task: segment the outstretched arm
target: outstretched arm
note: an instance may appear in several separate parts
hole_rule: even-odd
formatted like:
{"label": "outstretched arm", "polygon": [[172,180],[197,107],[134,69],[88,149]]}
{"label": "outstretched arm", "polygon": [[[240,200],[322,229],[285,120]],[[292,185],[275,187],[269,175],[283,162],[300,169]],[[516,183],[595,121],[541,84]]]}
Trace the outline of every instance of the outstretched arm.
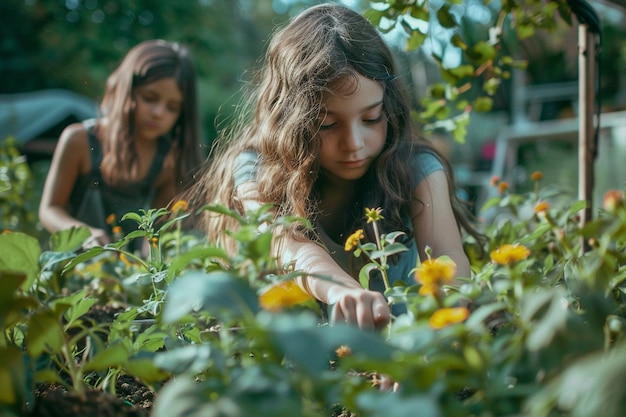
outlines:
{"label": "outstretched arm", "polygon": [[[381,328],[389,322],[390,316],[389,308],[386,300],[380,292],[365,289],[339,266],[322,246],[308,239],[298,240],[291,237],[281,236],[279,244],[278,255],[284,264],[294,264],[295,270],[302,271],[308,275],[297,280],[298,284],[308,293],[318,300],[330,306],[331,310],[331,323],[344,322],[357,325],[362,328]],[[239,199],[246,210],[254,210],[260,207],[258,195],[255,182],[249,181],[238,186],[236,190]]]}
{"label": "outstretched arm", "polygon": [[111,240],[104,230],[93,228],[71,216],[66,209],[72,191],[80,174],[88,172],[90,167],[87,133],[83,125],[77,123],[67,127],[61,135],[54,153],[49,171],[47,175],[39,208],[39,218],[46,229],[51,233],[73,227],[84,226],[89,227],[92,234],[91,238],[86,242],[84,246],[102,245],[107,243]]}

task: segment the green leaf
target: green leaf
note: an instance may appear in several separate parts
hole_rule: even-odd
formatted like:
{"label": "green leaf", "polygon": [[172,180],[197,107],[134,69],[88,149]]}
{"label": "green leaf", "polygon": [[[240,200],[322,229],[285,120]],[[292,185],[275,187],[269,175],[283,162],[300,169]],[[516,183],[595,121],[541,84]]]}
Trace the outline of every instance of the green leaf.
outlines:
{"label": "green leaf", "polygon": [[149,384],[162,382],[167,379],[170,374],[160,369],[152,358],[139,358],[137,359],[132,359],[124,365],[124,368],[129,374],[138,378],[142,381]]}
{"label": "green leaf", "polygon": [[377,269],[377,265],[373,263],[368,263],[362,267],[359,273],[359,281],[362,287],[366,289],[367,289],[369,288],[370,272]]}
{"label": "green leaf", "polygon": [[451,39],[450,42],[455,46],[463,50],[467,50],[468,46],[460,35],[456,34],[454,34]]}
{"label": "green leaf", "polygon": [[74,252],[81,248],[86,239],[90,237],[91,233],[88,228],[84,226],[73,227],[55,232],[50,236],[50,249],[56,252]]}
{"label": "green leaf", "polygon": [[126,364],[129,359],[129,352],[125,346],[121,343],[117,343],[108,346],[94,355],[94,356],[82,366],[85,371],[106,371],[110,368],[117,368]]}
{"label": "green leaf", "polygon": [[422,32],[418,29],[413,29],[408,39],[407,38],[406,49],[408,51],[413,51],[417,49],[422,46],[427,36],[426,34]]}
{"label": "green leaf", "polygon": [[479,64],[494,60],[497,56],[497,52],[494,46],[484,41],[478,41],[467,53],[468,57],[474,61]]}
{"label": "green leaf", "polygon": [[31,356],[35,357],[45,352],[58,353],[64,344],[65,336],[59,319],[50,311],[37,311],[30,319],[28,323],[28,338],[27,343],[28,351]]}
{"label": "green leaf", "polygon": [[481,112],[486,112],[490,111],[493,107],[493,101],[490,97],[486,97],[482,96],[484,97],[478,97],[474,100],[472,104],[472,108],[474,111]]}
{"label": "green leaf", "polygon": [[317,325],[317,318],[311,314],[302,313],[298,315],[288,314],[266,314],[258,315],[259,321],[273,342],[275,349],[283,354],[295,365],[312,375],[318,375],[329,368],[329,359],[336,356],[335,352],[338,347],[345,345],[351,348],[353,356],[383,361],[390,360],[392,349],[385,342],[379,334],[372,331],[365,331],[355,326],[340,324],[322,327]]}
{"label": "green leaf", "polygon": [[0,404],[22,405],[22,401],[25,395],[24,391],[26,375],[21,351],[13,346],[2,346],[0,349],[0,384],[3,388],[0,391]]}
{"label": "green leaf", "polygon": [[163,311],[163,320],[167,323],[172,323],[191,313],[206,310],[212,315],[226,319],[235,318],[242,318],[250,314],[256,314],[259,310],[259,305],[256,293],[244,279],[235,277],[223,271],[215,271],[207,273],[196,271],[191,271],[185,273],[171,284],[165,298],[165,305]]}
{"label": "green leaf", "polygon": [[450,13],[450,4],[444,4],[437,12],[437,18],[440,24],[445,28],[453,28],[458,26],[456,19],[453,14]]}
{"label": "green leaf", "polygon": [[6,271],[17,274],[21,273],[25,274],[26,278],[23,282],[21,288],[24,290],[29,290],[40,272],[39,259],[41,252],[41,248],[36,238],[18,232],[10,233],[0,234],[0,271]]}

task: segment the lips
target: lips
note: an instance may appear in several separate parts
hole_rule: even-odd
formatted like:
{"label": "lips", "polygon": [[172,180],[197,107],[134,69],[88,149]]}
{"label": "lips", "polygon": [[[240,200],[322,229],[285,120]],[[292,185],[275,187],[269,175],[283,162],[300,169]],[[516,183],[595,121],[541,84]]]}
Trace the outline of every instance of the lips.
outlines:
{"label": "lips", "polygon": [[339,164],[346,168],[360,168],[366,164],[367,160],[368,159],[359,159],[361,160],[347,161],[340,161]]}

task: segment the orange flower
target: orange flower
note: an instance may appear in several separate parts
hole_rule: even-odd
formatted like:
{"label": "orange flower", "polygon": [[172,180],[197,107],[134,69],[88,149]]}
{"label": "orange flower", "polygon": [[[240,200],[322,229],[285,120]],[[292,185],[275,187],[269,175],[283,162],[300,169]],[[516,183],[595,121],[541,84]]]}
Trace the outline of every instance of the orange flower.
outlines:
{"label": "orange flower", "polygon": [[441,285],[449,282],[454,278],[456,271],[456,264],[448,257],[442,257],[434,259],[428,259],[423,262],[416,268],[414,276],[416,281],[429,288],[424,290],[425,291],[432,290],[433,285],[437,287]]}
{"label": "orange flower", "polygon": [[335,351],[338,357],[341,358],[346,357],[352,355],[352,351],[350,347],[346,345],[341,345]]}
{"label": "orange flower", "polygon": [[540,213],[548,211],[550,208],[550,206],[548,202],[543,201],[538,203],[537,203],[533,209],[535,213]]}
{"label": "orange flower", "polygon": [[443,308],[436,311],[433,314],[430,318],[429,321],[430,326],[435,329],[441,329],[447,326],[454,324],[459,323],[467,319],[470,313],[468,308],[463,307],[456,307],[452,308]]}
{"label": "orange flower", "polygon": [[610,212],[614,212],[619,206],[623,204],[624,198],[624,192],[617,190],[609,190],[604,194],[603,201],[603,208]]}
{"label": "orange flower", "polygon": [[107,216],[106,220],[106,224],[110,225],[114,223],[116,219],[116,215],[113,213],[108,216]]}
{"label": "orange flower", "polygon": [[500,181],[501,180],[499,176],[493,175],[490,180],[490,185],[491,187],[495,187]]}
{"label": "orange flower", "polygon": [[114,226],[112,229],[113,234],[121,234],[122,232],[122,228],[119,226]]}
{"label": "orange flower", "polygon": [[188,208],[188,203],[184,200],[177,200],[173,205],[171,209],[171,211],[175,213],[181,211],[186,211]]}
{"label": "orange flower", "polygon": [[530,254],[530,250],[523,245],[515,244],[504,244],[497,249],[491,252],[490,255],[492,261],[497,264],[504,265],[511,265],[522,260],[526,259]]}
{"label": "orange flower", "polygon": [[544,178],[542,172],[538,171],[536,171],[532,173],[530,177],[532,181],[538,181]]}
{"label": "orange flower", "polygon": [[259,304],[265,309],[271,311],[278,311],[282,309],[294,306],[310,300],[314,299],[311,295],[302,290],[293,280],[289,280],[272,285],[259,296]]}
{"label": "orange flower", "polygon": [[356,231],[347,238],[344,246],[344,250],[347,252],[352,251],[357,245],[360,240],[364,238],[364,236],[363,229],[359,229]]}
{"label": "orange flower", "polygon": [[509,185],[507,182],[503,181],[500,181],[498,185],[498,190],[499,194],[503,194],[508,188],[509,190]]}

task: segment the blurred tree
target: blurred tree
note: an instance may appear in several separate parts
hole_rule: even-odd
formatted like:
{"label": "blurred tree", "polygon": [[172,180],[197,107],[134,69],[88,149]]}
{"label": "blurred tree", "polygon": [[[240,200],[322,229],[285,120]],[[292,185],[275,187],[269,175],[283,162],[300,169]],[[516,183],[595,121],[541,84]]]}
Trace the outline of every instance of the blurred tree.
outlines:
{"label": "blurred tree", "polygon": [[226,0],[199,0],[175,2],[166,0],[4,0],[0,4],[0,93],[16,93],[48,88],[65,88],[97,100],[101,96],[107,76],[131,47],[145,39],[158,38],[185,43],[191,50],[198,70],[203,126],[208,142],[215,136],[214,120],[219,112],[228,110],[223,104],[234,98],[239,90],[242,73],[256,61],[264,47],[264,40],[277,22],[287,17],[273,13],[272,1]]}

